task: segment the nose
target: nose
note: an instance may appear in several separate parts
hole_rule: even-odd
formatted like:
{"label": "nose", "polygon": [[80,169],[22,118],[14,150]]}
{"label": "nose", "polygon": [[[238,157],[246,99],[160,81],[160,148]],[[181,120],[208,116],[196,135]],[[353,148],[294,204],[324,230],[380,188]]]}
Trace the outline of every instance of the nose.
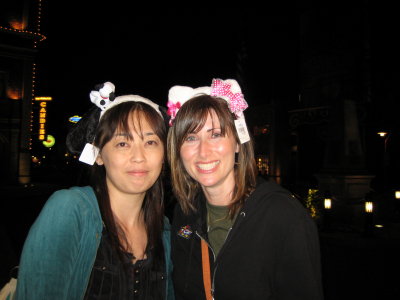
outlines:
{"label": "nose", "polygon": [[145,161],[145,156],[143,147],[137,145],[133,147],[132,146],[131,161],[134,162],[139,163]]}
{"label": "nose", "polygon": [[209,152],[210,148],[210,146],[206,140],[200,140],[199,145],[199,156],[203,158],[206,158]]}

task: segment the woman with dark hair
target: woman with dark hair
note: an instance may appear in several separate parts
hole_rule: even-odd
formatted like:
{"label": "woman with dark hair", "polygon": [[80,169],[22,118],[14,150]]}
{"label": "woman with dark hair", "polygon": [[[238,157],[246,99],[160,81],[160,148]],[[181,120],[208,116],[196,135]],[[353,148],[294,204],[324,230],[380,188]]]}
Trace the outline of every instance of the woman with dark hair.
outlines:
{"label": "woman with dark hair", "polygon": [[169,90],[168,112],[171,117],[168,138],[168,160],[170,164],[173,190],[179,203],[174,214],[172,228],[172,259],[174,266],[173,279],[176,299],[277,299],[322,299],[319,244],[316,226],[301,203],[287,191],[275,183],[258,178],[252,142],[248,133],[243,111],[247,108],[247,104],[236,81],[214,79],[211,87],[194,88],[175,86]]}
{"label": "woman with dark hair", "polygon": [[166,128],[162,113],[158,105],[145,98],[135,95],[127,95],[114,98],[114,86],[108,82],[98,87],[100,91],[92,91],[91,99],[100,109],[94,109],[68,134],[67,145],[72,152],[83,150],[84,143],[88,142],[80,157],[81,161],[91,164],[91,186],[75,187],[55,192],[49,199],[31,229],[24,245],[18,276],[16,299],[173,299],[173,292],[170,275],[172,268],[170,261],[170,234],[169,222],[163,215],[163,186],[161,178],[165,154]]}

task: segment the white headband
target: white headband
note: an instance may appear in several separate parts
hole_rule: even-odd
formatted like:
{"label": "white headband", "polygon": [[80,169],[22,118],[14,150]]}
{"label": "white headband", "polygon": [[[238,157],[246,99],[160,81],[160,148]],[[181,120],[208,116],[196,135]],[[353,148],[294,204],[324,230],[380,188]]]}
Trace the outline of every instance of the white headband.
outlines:
{"label": "white headband", "polygon": [[193,89],[193,88],[185,86],[174,86],[169,90],[168,101],[167,105],[168,109],[167,113],[171,117],[169,125],[172,127],[173,121],[182,105],[190,99],[196,96],[203,94],[222,98],[228,102],[230,111],[236,115],[238,119],[235,122],[236,129],[240,140],[242,144],[250,140],[243,112],[248,106],[247,102],[245,100],[240,87],[236,80],[231,79],[225,80],[217,79],[213,79],[211,87],[201,87]]}
{"label": "white headband", "polygon": [[[100,120],[106,111],[122,103],[132,101],[137,102],[141,102],[149,105],[164,119],[162,114],[159,109],[159,105],[146,98],[142,97],[138,95],[126,95],[115,97],[114,101],[111,99],[115,90],[115,86],[110,82],[105,82],[102,88],[99,89],[99,91],[95,90],[90,92],[90,98],[93,103],[101,109],[99,120]],[[99,149],[90,143],[86,143],[86,144],[78,160],[88,164],[93,165],[98,155]]]}
{"label": "white headband", "polygon": [[124,96],[119,96],[117,97],[106,106],[104,110],[101,111],[100,115],[100,119],[101,119],[105,112],[113,107],[114,107],[122,103],[127,102],[133,101],[136,102],[141,102],[149,105],[150,106],[163,118],[163,117],[159,109],[159,105],[146,98],[142,97],[138,95],[122,95]]}

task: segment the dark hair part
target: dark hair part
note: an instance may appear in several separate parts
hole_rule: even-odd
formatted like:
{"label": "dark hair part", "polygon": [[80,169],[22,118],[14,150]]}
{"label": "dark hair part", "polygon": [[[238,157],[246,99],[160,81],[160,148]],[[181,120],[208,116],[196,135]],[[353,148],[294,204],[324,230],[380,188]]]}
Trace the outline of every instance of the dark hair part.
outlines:
{"label": "dark hair part", "polygon": [[184,167],[180,153],[180,149],[186,138],[190,133],[195,133],[201,130],[205,124],[208,116],[214,111],[219,120],[222,135],[233,135],[239,146],[239,152],[237,155],[237,164],[235,164],[235,186],[232,195],[232,199],[229,210],[230,217],[233,218],[242,207],[245,200],[255,188],[256,184],[257,171],[256,164],[254,157],[254,150],[252,140],[241,145],[234,123],[236,116],[230,112],[227,101],[223,99],[206,95],[201,95],[188,100],[180,109],[168,134],[168,159],[171,170],[171,180],[174,192],[185,214],[196,210],[195,200],[196,194],[200,192],[201,188],[199,183],[192,179]]}
{"label": "dark hair part", "polygon": [[[130,128],[131,120],[136,119],[137,123],[133,122],[134,129],[139,135],[142,133],[141,126],[141,122],[144,117],[164,145],[166,144],[166,129],[163,118],[150,106],[142,102],[128,101],[109,109],[102,117],[97,128],[94,143],[100,150],[113,138],[116,133],[130,133]],[[163,220],[164,211],[163,200],[163,189],[162,176],[159,176],[155,183],[146,193],[142,206],[142,212],[147,232],[148,242],[146,252],[150,251],[153,263],[161,262],[164,260],[162,240]],[[113,245],[121,256],[123,252],[130,250],[123,230],[116,220],[111,209],[110,200],[106,180],[106,171],[104,165],[100,165],[95,164],[92,168],[91,177],[91,183],[95,191],[104,223],[106,227]]]}

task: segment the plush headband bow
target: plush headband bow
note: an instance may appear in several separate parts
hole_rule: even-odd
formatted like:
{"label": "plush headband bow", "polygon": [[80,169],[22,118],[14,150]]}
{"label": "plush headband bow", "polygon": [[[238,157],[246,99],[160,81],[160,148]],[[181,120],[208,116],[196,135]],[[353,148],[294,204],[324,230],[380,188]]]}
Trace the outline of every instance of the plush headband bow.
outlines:
{"label": "plush headband bow", "polygon": [[171,126],[176,116],[177,113],[183,104],[190,99],[198,95],[203,94],[223,98],[228,102],[230,110],[233,113],[238,117],[241,117],[243,112],[248,106],[241,91],[240,87],[236,80],[231,79],[225,80],[217,79],[213,79],[211,87],[202,87],[194,89],[186,86],[174,86],[169,90],[168,103],[167,102],[168,109],[167,113],[171,116],[170,123]]}
{"label": "plush headband bow", "polygon": [[170,117],[169,125],[172,127],[173,121],[182,105],[190,99],[199,95],[204,94],[221,98],[228,102],[230,111],[236,115],[238,119],[234,121],[242,144],[250,139],[248,133],[246,124],[244,118],[243,111],[249,106],[245,100],[240,87],[236,80],[230,79],[225,80],[217,79],[213,79],[212,82],[211,87],[202,87],[194,89],[186,86],[174,86],[169,90],[168,101],[167,105],[168,109],[167,113]]}
{"label": "plush headband bow", "polygon": [[163,115],[160,110],[160,108],[157,104],[146,98],[136,95],[126,95],[114,97],[115,87],[111,82],[106,82],[103,84],[96,86],[96,90],[91,91],[89,96],[91,101],[97,106],[92,108],[75,126],[67,135],[67,148],[73,153],[77,153],[81,152],[79,160],[88,164],[93,165],[97,157],[99,150],[91,144],[94,139],[96,129],[100,120],[106,111],[122,103],[131,101],[138,102],[142,102],[150,106],[164,119]]}

